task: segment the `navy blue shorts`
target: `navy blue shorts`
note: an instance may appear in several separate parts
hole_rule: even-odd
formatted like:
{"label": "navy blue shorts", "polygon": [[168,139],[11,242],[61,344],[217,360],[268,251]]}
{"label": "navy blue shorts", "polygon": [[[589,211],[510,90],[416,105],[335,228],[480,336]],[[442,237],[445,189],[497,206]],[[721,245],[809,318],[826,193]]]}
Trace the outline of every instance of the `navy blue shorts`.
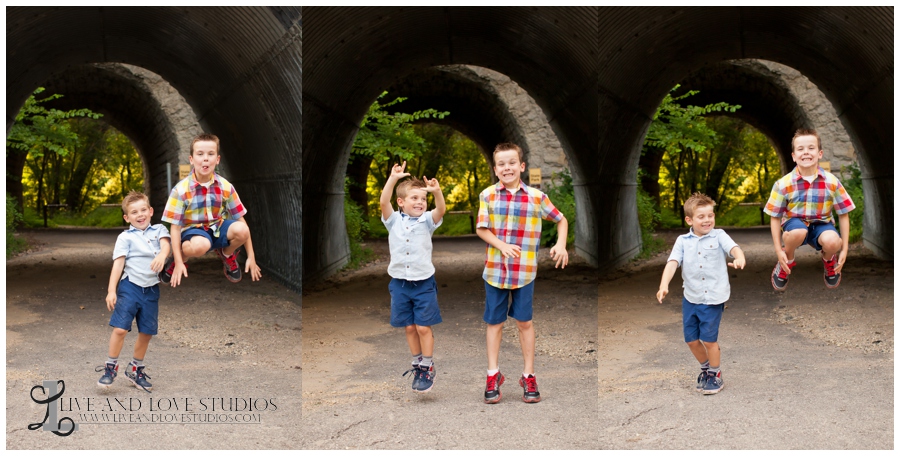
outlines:
{"label": "navy blue shorts", "polygon": [[211,243],[210,251],[227,247],[231,244],[230,243],[227,238],[227,233],[230,225],[237,221],[228,219],[223,221],[219,231],[219,236],[215,236],[214,230],[209,229],[205,229],[197,227],[191,227],[182,231],[181,234],[181,238],[182,242],[187,241],[195,236],[201,236],[207,239]]}
{"label": "navy blue shorts", "polygon": [[420,326],[430,326],[443,322],[438,307],[436,282],[434,276],[420,281],[412,281],[393,278],[390,282],[388,287],[391,295],[391,319],[390,324],[394,327],[406,327],[414,324]]}
{"label": "navy blue shorts", "polygon": [[485,290],[486,294],[484,320],[487,324],[494,325],[502,323],[506,321],[507,315],[520,322],[531,321],[533,317],[533,302],[534,280],[528,284],[518,289],[503,289],[495,287],[485,281]]}
{"label": "navy blue shorts", "polygon": [[717,342],[719,327],[724,309],[724,303],[715,305],[694,304],[683,298],[682,304],[683,318],[683,327],[685,342],[690,342],[699,340],[706,342]]}
{"label": "navy blue shorts", "polygon": [[117,300],[109,323],[112,327],[124,329],[130,332],[132,327],[132,321],[136,320],[138,331],[143,334],[156,335],[158,331],[158,304],[160,293],[158,284],[150,287],[141,287],[132,283],[125,277],[119,283],[117,289]]}
{"label": "navy blue shorts", "polygon": [[827,231],[833,231],[839,235],[840,235],[833,223],[827,222],[823,223],[813,222],[807,227],[803,220],[798,218],[791,218],[782,227],[783,231],[786,232],[801,229],[807,230],[807,234],[805,240],[801,245],[805,244],[813,247],[818,251],[822,250],[821,244],[819,244],[818,239],[821,234]]}

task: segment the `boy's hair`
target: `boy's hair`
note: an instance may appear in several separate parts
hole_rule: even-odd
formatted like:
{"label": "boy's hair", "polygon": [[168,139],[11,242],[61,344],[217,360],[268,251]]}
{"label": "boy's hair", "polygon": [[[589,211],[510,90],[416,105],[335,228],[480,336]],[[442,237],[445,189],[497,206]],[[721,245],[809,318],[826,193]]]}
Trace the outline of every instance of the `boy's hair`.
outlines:
{"label": "boy's hair", "polygon": [[425,182],[415,177],[411,177],[402,181],[397,185],[396,189],[397,197],[400,198],[406,198],[407,194],[410,189],[425,189],[427,186]]}
{"label": "boy's hair", "polygon": [[216,150],[218,154],[219,148],[219,139],[216,135],[204,133],[197,136],[192,140],[190,154],[192,155],[194,151],[194,143],[202,141],[210,141],[216,143]]}
{"label": "boy's hair", "polygon": [[686,217],[693,217],[694,210],[699,207],[706,206],[711,206],[715,207],[716,205],[715,201],[708,196],[699,192],[696,192],[687,199],[684,204],[684,213]]}
{"label": "boy's hair", "polygon": [[141,201],[145,201],[149,207],[150,204],[148,196],[141,192],[131,190],[125,197],[122,202],[122,206],[123,214],[126,214],[128,206],[136,202]]}
{"label": "boy's hair", "polygon": [[821,144],[821,140],[818,134],[815,129],[807,128],[801,128],[796,131],[791,141],[792,149],[792,153],[794,149],[794,142],[798,137],[803,136],[814,136],[817,141],[817,150],[822,150]]}
{"label": "boy's hair", "polygon": [[493,151],[492,160],[496,164],[495,158],[497,153],[505,151],[513,150],[518,153],[518,157],[520,162],[524,162],[524,154],[521,148],[517,144],[510,142],[505,142],[497,145]]}

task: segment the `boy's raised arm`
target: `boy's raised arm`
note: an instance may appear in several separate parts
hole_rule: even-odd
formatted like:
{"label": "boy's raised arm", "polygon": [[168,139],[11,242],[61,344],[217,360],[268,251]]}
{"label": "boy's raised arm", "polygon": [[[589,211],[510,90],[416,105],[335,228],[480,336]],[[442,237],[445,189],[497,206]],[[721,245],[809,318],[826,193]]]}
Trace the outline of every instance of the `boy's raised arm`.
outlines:
{"label": "boy's raised arm", "polygon": [[391,173],[386,182],[379,201],[382,212],[382,217],[385,221],[394,212],[391,200],[394,187],[399,179],[409,176],[410,174],[404,172],[406,164],[405,160],[402,165],[397,164],[392,167]]}
{"label": "boy's raised arm", "polygon": [[445,202],[440,185],[437,179],[435,177],[428,181],[427,177],[423,176],[423,180],[426,184],[425,190],[434,195],[435,208],[432,212],[432,218],[434,223],[437,224],[442,219],[446,212],[446,207]]}

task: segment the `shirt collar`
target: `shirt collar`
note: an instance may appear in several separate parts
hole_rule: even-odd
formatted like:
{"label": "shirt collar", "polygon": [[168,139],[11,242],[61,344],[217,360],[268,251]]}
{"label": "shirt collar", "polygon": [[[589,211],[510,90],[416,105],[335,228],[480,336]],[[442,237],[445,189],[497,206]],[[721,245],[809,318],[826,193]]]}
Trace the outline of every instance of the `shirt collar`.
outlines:
{"label": "shirt collar", "polygon": [[[526,187],[523,181],[520,179],[519,183],[519,187],[517,188],[515,192],[509,192],[511,193],[515,193],[519,191],[519,190],[526,191],[527,193]],[[498,181],[498,182],[495,187],[496,187],[496,191],[506,190],[509,191],[503,184],[503,183]]]}
{"label": "shirt collar", "polygon": [[[195,179],[194,169],[192,169],[189,175],[190,181],[190,187],[194,188],[204,185]],[[219,175],[214,172],[210,186],[215,185],[220,185]]]}
{"label": "shirt collar", "polygon": [[134,231],[141,232],[145,232],[152,229],[153,228],[153,224],[151,222],[145,230],[141,230],[130,224],[129,225],[129,229],[126,231]]}
{"label": "shirt collar", "polygon": [[[792,177],[792,181],[796,182],[802,180],[803,178],[799,171],[799,167],[795,166],[791,173]],[[820,178],[825,179],[825,171],[820,165],[817,169],[817,177],[822,177]]]}
{"label": "shirt collar", "polygon": [[691,237],[702,238],[707,236],[712,237],[716,237],[715,233],[715,229],[712,230],[707,234],[703,236],[699,236],[694,233],[693,228],[692,226],[686,236]]}

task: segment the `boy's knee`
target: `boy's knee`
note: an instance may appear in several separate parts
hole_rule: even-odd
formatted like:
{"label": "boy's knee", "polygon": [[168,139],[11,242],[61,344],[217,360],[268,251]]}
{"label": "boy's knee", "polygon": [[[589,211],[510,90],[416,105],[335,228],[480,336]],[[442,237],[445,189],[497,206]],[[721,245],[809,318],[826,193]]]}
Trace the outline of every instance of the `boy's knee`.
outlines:
{"label": "boy's knee", "polygon": [[715,341],[711,342],[705,341],[698,341],[700,342],[708,349],[717,349],[719,344]]}
{"label": "boy's knee", "polygon": [[533,321],[529,320],[530,321],[517,321],[517,328],[521,331],[526,331],[532,329],[533,329]]}
{"label": "boy's knee", "polygon": [[197,236],[188,241],[185,241],[182,245],[183,256],[188,257],[196,257],[201,256],[208,252],[211,246],[211,245],[207,239]]}
{"label": "boy's knee", "polygon": [[700,340],[693,340],[695,341],[686,342],[687,345],[692,348],[698,348],[703,346],[703,345]]}
{"label": "boy's knee", "polygon": [[420,337],[426,337],[431,335],[432,334],[432,330],[430,326],[421,326],[415,325],[415,329]]}
{"label": "boy's knee", "polygon": [[126,329],[120,328],[114,328],[113,330],[113,334],[117,337],[124,337],[126,336],[128,332]]}
{"label": "boy's knee", "polygon": [[829,231],[820,235],[819,239],[819,243],[824,250],[832,252],[836,251],[841,249],[843,245],[840,236],[833,232]]}
{"label": "boy's knee", "polygon": [[249,228],[245,223],[240,221],[236,221],[228,227],[228,235],[229,239],[234,240],[246,240],[249,236]]}
{"label": "boy's knee", "polygon": [[414,325],[411,325],[405,326],[405,330],[408,335],[412,335],[418,333],[417,325],[412,324]]}

